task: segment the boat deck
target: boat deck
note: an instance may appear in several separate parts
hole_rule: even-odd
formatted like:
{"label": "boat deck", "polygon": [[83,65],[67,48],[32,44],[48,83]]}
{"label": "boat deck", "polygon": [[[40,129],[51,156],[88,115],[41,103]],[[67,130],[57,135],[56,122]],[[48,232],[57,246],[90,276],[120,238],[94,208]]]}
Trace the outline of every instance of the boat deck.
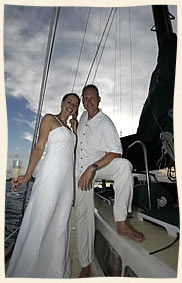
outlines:
{"label": "boat deck", "polygon": [[[146,239],[141,243],[135,243],[139,246],[146,250],[147,253],[157,250],[164,247],[173,242],[175,238],[169,235],[167,231],[162,227],[146,220],[141,221],[137,217],[137,212],[141,211],[138,209],[134,209],[132,217],[130,220],[131,225],[137,230],[143,233]],[[177,273],[178,262],[179,240],[174,245],[160,252],[156,253],[152,255],[172,269]],[[113,217],[112,206],[95,196],[95,206],[99,213],[110,226],[115,230],[115,223]]]}
{"label": "boat deck", "polygon": [[[157,250],[168,245],[169,244],[174,241],[174,237],[170,236],[164,228],[160,226],[145,220],[141,221],[135,216],[139,210],[134,210],[133,215],[134,216],[130,219],[130,223],[135,227],[135,229],[141,232],[145,235],[145,241],[142,243],[130,242],[135,249],[135,246],[143,249],[148,253],[152,251]],[[77,234],[75,220],[75,209],[73,206],[72,210],[71,221],[70,246],[70,257],[72,274],[72,278],[79,278],[79,274],[81,269],[78,258],[77,249],[77,245],[76,240]],[[164,250],[153,255],[152,256],[176,272],[178,267],[178,262],[179,240],[175,244],[165,250]],[[115,234],[115,223],[113,217],[113,207],[107,203],[95,196],[95,206],[97,211],[103,218],[107,223],[113,232],[113,236],[115,237],[114,232]],[[91,277],[99,277],[92,269]],[[119,240],[118,245],[122,245],[123,242]],[[121,238],[125,238],[127,242],[127,237],[119,237]]]}

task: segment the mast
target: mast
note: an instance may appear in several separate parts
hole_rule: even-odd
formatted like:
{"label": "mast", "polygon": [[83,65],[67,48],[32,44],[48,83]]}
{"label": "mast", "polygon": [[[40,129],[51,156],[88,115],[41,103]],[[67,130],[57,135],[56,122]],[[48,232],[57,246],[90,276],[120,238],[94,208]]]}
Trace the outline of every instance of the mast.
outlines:
{"label": "mast", "polygon": [[170,13],[168,9],[168,5],[152,5],[152,9],[154,21],[155,25],[153,26],[151,30],[154,31],[156,31],[158,43],[159,46],[161,42],[161,36],[165,33],[173,33],[173,29],[172,27],[171,20],[175,19],[175,17]]}

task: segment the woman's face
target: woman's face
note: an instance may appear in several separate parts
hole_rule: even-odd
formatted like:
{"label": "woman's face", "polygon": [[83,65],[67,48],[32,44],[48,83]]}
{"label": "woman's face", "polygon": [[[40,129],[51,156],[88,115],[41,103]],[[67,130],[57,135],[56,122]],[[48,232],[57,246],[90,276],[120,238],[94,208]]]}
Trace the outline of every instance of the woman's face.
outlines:
{"label": "woman's face", "polygon": [[62,103],[62,111],[66,114],[70,116],[71,115],[75,114],[77,111],[79,106],[79,102],[78,98],[74,95],[69,95]]}

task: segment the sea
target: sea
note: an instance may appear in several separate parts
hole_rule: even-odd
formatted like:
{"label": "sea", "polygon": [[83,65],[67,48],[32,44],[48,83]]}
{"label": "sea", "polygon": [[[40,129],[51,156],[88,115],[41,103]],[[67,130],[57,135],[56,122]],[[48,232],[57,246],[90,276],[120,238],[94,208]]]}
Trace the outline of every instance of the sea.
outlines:
{"label": "sea", "polygon": [[[21,222],[23,207],[23,201],[25,205],[24,207],[24,211],[26,209],[30,196],[33,183],[34,182],[29,182],[28,187],[25,183],[17,188],[16,192],[12,192],[11,189],[11,181],[7,179],[6,183],[5,200],[5,221],[4,223],[5,227],[4,231],[5,250],[11,245],[15,242],[18,232],[14,234],[14,235],[10,237],[11,233],[16,230],[19,226]],[[26,199],[25,201],[23,200]]]}

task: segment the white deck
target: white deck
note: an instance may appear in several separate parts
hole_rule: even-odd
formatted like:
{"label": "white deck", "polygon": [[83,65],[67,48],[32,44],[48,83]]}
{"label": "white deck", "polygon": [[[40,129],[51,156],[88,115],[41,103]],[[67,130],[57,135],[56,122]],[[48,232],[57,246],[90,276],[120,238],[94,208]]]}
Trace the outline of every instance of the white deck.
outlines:
{"label": "white deck", "polygon": [[[146,239],[141,243],[137,243],[133,241],[129,240],[132,245],[134,249],[140,248],[148,254],[153,251],[161,248],[166,246],[174,240],[174,237],[170,236],[164,228],[157,225],[149,222],[145,220],[141,221],[137,218],[137,211],[135,211],[133,215],[134,216],[130,221],[131,225],[135,226],[135,229],[143,233]],[[171,273],[177,273],[178,261],[179,241],[178,241],[169,248],[158,253],[152,255],[153,259],[154,258],[162,264],[166,265],[167,268],[171,269]],[[113,217],[112,209],[112,205],[109,205],[96,197],[95,200],[95,206],[99,213],[104,219],[109,226],[115,231],[115,225]],[[119,237],[126,239],[126,237]],[[133,251],[135,254],[134,250]]]}

